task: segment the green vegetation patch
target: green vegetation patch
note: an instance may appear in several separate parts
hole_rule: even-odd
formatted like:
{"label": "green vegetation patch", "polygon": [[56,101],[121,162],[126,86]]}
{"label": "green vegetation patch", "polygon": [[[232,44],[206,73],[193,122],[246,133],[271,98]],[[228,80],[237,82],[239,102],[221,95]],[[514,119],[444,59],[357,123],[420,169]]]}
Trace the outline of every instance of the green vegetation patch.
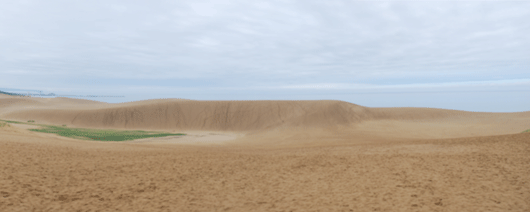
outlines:
{"label": "green vegetation patch", "polygon": [[526,133],[530,132],[530,129],[527,130],[522,132],[522,133]]}
{"label": "green vegetation patch", "polygon": [[112,141],[122,141],[155,137],[177,136],[181,136],[186,134],[179,133],[175,134],[169,133],[161,133],[136,130],[138,131],[129,131],[107,130],[90,129],[76,128],[71,128],[55,126],[46,126],[42,129],[29,129],[32,131],[48,133],[54,133],[61,136],[76,138],[91,140]]}
{"label": "green vegetation patch", "polygon": [[24,124],[26,123],[16,121],[2,120],[0,120],[1,121],[8,123],[9,123]]}
{"label": "green vegetation patch", "polygon": [[61,136],[89,140],[114,141],[124,141],[138,139],[155,137],[178,136],[182,136],[187,134],[177,133],[178,134],[167,133],[163,133],[137,130],[135,131],[106,130],[91,129],[75,128],[69,128],[65,125],[59,126],[48,125],[38,124],[34,124],[34,120],[30,120],[26,122],[22,122],[5,120],[0,120],[0,127],[10,126],[6,123],[22,124],[38,126],[44,127],[41,129],[28,129],[32,131],[48,133],[54,133]]}

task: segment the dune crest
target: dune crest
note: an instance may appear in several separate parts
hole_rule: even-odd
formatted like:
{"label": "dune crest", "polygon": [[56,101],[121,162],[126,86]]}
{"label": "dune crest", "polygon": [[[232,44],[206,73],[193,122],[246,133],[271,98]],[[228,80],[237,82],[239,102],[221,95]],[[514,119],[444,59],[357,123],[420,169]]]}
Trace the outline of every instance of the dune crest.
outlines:
{"label": "dune crest", "polygon": [[160,102],[133,104],[129,103],[118,104],[105,108],[88,110],[64,109],[38,109],[18,111],[6,115],[6,118],[43,120],[52,123],[67,123],[85,127],[124,128],[180,129],[193,130],[220,130],[243,131],[269,129],[282,125],[294,127],[319,127],[339,125],[346,125],[370,118],[369,110],[364,107],[341,101],[173,101],[169,100]]}
{"label": "dune crest", "polygon": [[68,211],[85,210],[160,211],[213,211],[221,209],[236,211],[397,211],[523,211],[529,207],[529,192],[530,133],[520,133],[530,128],[530,112],[512,113],[483,113],[427,108],[371,108],[340,101],[203,101],[167,99],[112,104],[64,98],[50,99],[27,97],[0,97],[0,118],[24,122],[35,120],[34,124],[65,124],[70,127],[125,129],[143,129],[187,133],[182,137],[167,137],[140,139],[128,142],[113,142],[75,139],[52,134],[28,131],[27,129],[40,126],[13,123],[0,128],[0,180],[0,211]]}
{"label": "dune crest", "polygon": [[403,138],[451,138],[471,136],[483,136],[518,133],[530,127],[530,112],[510,113],[485,113],[429,108],[370,108],[342,101],[327,100],[311,101],[201,101],[177,99],[160,99],[114,104],[78,99],[60,98],[50,99],[21,97],[0,98],[0,118],[24,121],[35,120],[43,123],[92,128],[171,130],[225,131],[269,134],[274,133],[287,134],[304,139],[330,137],[346,139],[368,137],[386,137],[390,139]]}

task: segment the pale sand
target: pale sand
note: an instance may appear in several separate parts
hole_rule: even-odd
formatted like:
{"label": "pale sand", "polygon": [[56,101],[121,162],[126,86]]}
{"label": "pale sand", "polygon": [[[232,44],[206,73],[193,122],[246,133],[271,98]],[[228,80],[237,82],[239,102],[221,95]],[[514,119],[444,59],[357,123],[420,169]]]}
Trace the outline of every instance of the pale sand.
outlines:
{"label": "pale sand", "polygon": [[187,135],[183,136],[172,136],[152,138],[139,139],[127,142],[134,143],[139,143],[162,144],[178,144],[201,145],[217,145],[226,144],[236,139],[244,136],[244,134],[233,133],[227,132],[219,132],[197,131],[180,131],[178,132],[174,131],[173,133],[183,133]]}
{"label": "pale sand", "polygon": [[27,125],[14,124],[0,128],[0,211],[295,211],[530,211],[530,133],[519,133],[530,128],[530,112],[516,113],[477,113],[449,110],[418,108],[369,108],[338,101],[231,101],[152,100],[119,104],[111,104],[82,100],[9,97],[0,94],[0,118],[21,121],[34,120],[38,123],[98,128],[138,129],[188,133],[188,136],[145,139],[128,142],[103,142],[79,140],[29,131]]}

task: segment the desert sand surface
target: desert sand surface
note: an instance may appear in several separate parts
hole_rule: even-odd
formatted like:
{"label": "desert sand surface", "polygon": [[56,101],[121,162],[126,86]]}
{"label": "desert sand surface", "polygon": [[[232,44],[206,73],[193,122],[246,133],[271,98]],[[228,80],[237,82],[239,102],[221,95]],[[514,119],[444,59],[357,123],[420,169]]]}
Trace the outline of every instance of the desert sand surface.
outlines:
{"label": "desert sand surface", "polygon": [[63,98],[49,99],[0,95],[0,119],[20,121],[35,120],[35,123],[99,129],[135,129],[187,133],[186,136],[144,139],[126,142],[107,142],[80,140],[29,131],[25,124],[12,124],[0,128],[0,211],[530,211],[530,133],[520,133],[530,127],[530,112],[508,113],[488,113],[426,108],[372,108],[341,101],[201,101],[177,99],[163,99],[114,104],[86,100]]}

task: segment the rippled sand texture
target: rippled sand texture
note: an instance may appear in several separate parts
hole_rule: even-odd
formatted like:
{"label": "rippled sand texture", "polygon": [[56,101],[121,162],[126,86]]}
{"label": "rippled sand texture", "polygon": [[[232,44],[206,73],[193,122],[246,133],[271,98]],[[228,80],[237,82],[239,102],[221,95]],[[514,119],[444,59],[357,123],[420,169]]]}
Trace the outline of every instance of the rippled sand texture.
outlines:
{"label": "rippled sand texture", "polygon": [[171,132],[187,132],[189,137],[152,139],[128,142],[106,142],[78,140],[29,131],[19,124],[0,128],[0,211],[530,211],[530,133],[519,133],[530,128],[530,113],[481,113],[425,108],[370,108],[339,101],[230,101],[152,100],[120,104],[112,104],[64,98],[49,99],[10,97],[3,95],[0,99],[0,119],[24,121],[33,120],[37,123],[67,125],[73,127],[156,130]]}

